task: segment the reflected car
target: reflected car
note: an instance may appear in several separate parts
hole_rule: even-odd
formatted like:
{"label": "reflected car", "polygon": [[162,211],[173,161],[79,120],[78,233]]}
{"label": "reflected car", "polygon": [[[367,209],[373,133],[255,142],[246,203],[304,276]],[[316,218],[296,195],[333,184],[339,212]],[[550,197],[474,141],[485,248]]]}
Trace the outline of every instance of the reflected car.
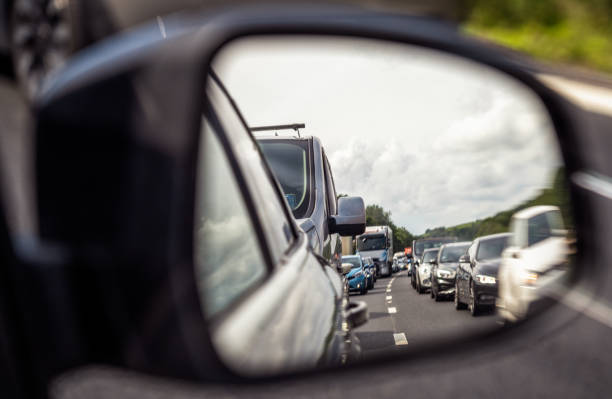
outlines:
{"label": "reflected car", "polygon": [[510,228],[513,236],[507,249],[503,252],[499,275],[499,296],[496,303],[499,314],[508,321],[515,321],[526,316],[544,295],[545,290],[552,288],[564,278],[567,269],[569,249],[566,231],[564,227],[560,211],[556,206],[536,206],[522,210],[512,216]]}
{"label": "reflected car", "polygon": [[362,260],[364,264],[364,267],[366,267],[368,271],[368,272],[371,276],[371,282],[368,286],[369,289],[373,288],[374,284],[377,280],[376,271],[376,266],[372,258],[370,257],[363,257]]}
{"label": "reflected car", "polygon": [[[342,251],[342,246],[339,232],[330,225],[331,217],[337,214],[338,201],[332,171],[320,140],[315,137],[305,137],[267,136],[257,138],[257,142],[277,179],[283,191],[286,200],[298,224],[308,235],[310,244],[317,253],[325,258],[339,270]],[[358,197],[344,197],[343,199]]]}
{"label": "reflected car", "polygon": [[458,238],[454,237],[430,237],[426,238],[420,239],[412,241],[412,260],[410,272],[408,274],[411,279],[411,284],[413,288],[417,289],[416,279],[417,281],[417,275],[416,271],[423,256],[423,254],[426,249],[437,248],[446,243],[456,242]]}
{"label": "reflected car", "polygon": [[431,248],[433,249],[428,249],[423,252],[423,255],[418,265],[415,270],[416,272],[416,289],[419,294],[426,292],[431,286],[431,271],[433,264],[437,258],[439,248]]}
{"label": "reflected car", "polygon": [[433,264],[431,271],[432,278],[430,294],[433,299],[437,301],[447,297],[454,296],[455,288],[455,279],[460,257],[465,254],[471,242],[456,242],[458,243],[445,244],[441,246],[437,258]]}
{"label": "reflected car", "polygon": [[507,246],[512,233],[500,233],[476,238],[468,248],[466,254],[460,257],[456,276],[454,302],[457,310],[467,307],[472,315],[476,316],[484,309],[494,310],[498,290],[497,279],[502,253]]}
{"label": "reflected car", "polygon": [[347,256],[342,256],[342,263],[351,263],[353,266],[349,273],[345,274],[349,285],[349,292],[358,292],[363,295],[367,294],[368,288],[368,272],[365,267],[360,256],[358,255],[349,255]]}

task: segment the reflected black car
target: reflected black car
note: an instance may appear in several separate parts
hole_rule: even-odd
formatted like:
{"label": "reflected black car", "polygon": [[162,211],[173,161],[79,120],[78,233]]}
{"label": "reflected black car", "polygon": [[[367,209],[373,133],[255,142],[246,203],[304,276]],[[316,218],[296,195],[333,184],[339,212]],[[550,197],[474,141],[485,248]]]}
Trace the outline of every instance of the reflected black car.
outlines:
{"label": "reflected black car", "polygon": [[476,238],[469,247],[466,254],[459,259],[459,266],[457,270],[455,293],[455,309],[461,309],[467,306],[473,316],[485,309],[494,310],[498,289],[497,276],[501,262],[501,254],[508,244],[511,233],[501,233]]}
{"label": "reflected black car", "polygon": [[459,263],[459,258],[465,254],[471,242],[456,242],[458,243],[445,244],[441,246],[436,261],[432,262],[431,277],[432,280],[430,293],[432,298],[438,301],[446,297],[454,296],[456,274]]}

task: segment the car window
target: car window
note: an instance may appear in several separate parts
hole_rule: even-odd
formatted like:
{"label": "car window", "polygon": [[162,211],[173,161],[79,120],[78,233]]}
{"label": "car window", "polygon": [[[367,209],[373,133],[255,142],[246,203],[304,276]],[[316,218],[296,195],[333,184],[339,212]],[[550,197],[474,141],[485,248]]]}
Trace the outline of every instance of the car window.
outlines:
{"label": "car window", "polygon": [[477,251],[476,259],[480,261],[489,259],[493,259],[501,257],[502,252],[506,247],[508,243],[509,237],[507,236],[502,236],[502,237],[486,239],[481,241]]}
{"label": "car window", "polygon": [[356,257],[352,257],[348,258],[342,258],[342,263],[350,263],[353,265],[352,268],[360,268],[362,265],[361,259]]}
{"label": "car window", "polygon": [[435,259],[437,258],[438,252],[439,251],[431,251],[429,252],[425,252],[423,259],[423,262],[430,262]]}
{"label": "car window", "polygon": [[474,241],[469,248],[467,252],[469,256],[470,260],[476,259],[475,258],[476,248],[478,243],[475,241]]}
{"label": "car window", "polygon": [[308,146],[307,141],[258,140],[258,142],[271,168],[279,182],[283,190],[284,195],[296,219],[305,217],[309,207],[310,199],[310,157],[308,153]]}
{"label": "car window", "polygon": [[441,251],[440,258],[440,262],[459,262],[459,257],[465,254],[468,245],[464,246],[454,246],[446,247]]}
{"label": "car window", "polygon": [[219,120],[227,135],[230,136],[236,152],[239,156],[235,157],[241,164],[245,179],[253,195],[258,211],[265,222],[262,227],[266,233],[272,261],[276,264],[288,248],[293,239],[293,233],[289,223],[288,215],[285,211],[282,194],[276,187],[277,183],[272,174],[268,174],[267,165],[258,147],[240,118],[239,114],[216,81],[212,80],[208,86],[207,91]]}
{"label": "car window", "polygon": [[324,166],[325,177],[326,183],[326,190],[327,194],[329,211],[329,215],[337,215],[337,201],[335,187],[331,170],[327,157],[323,154]]}
{"label": "car window", "polygon": [[201,301],[207,317],[213,316],[224,309],[265,276],[267,268],[254,227],[235,176],[232,171],[226,155],[216,136],[208,126],[203,133],[199,155],[196,195],[194,251],[196,281],[200,293]]}
{"label": "car window", "polygon": [[528,220],[528,246],[531,246],[548,238],[551,236],[551,233],[546,212],[538,215],[534,216]]}

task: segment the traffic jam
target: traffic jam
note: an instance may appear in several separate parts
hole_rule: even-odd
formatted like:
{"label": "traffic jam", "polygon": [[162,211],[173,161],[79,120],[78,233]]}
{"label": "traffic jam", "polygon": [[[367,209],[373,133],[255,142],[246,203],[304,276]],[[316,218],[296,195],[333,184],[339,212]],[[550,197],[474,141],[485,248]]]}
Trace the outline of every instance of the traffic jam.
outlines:
{"label": "traffic jam", "polygon": [[[360,234],[342,232],[334,234],[327,215],[334,215],[340,204],[354,201],[364,203],[359,197],[337,197],[332,170],[319,138],[298,135],[304,124],[252,127],[253,132],[294,130],[294,135],[257,136],[257,140],[281,187],[297,222],[309,235],[312,248],[329,261],[342,276],[347,303],[366,302],[369,317],[353,327],[363,355],[378,354],[395,347],[431,341],[432,337],[447,336],[455,329],[475,332],[480,329],[523,319],[536,309],[546,290],[562,280],[568,268],[568,256],[571,252],[559,207],[542,205],[524,208],[512,215],[508,232],[475,237],[470,241],[460,241],[455,237],[424,237],[413,240],[412,246],[396,252],[393,246],[393,231],[391,226],[365,226]],[[485,317],[466,318],[463,314]]]}

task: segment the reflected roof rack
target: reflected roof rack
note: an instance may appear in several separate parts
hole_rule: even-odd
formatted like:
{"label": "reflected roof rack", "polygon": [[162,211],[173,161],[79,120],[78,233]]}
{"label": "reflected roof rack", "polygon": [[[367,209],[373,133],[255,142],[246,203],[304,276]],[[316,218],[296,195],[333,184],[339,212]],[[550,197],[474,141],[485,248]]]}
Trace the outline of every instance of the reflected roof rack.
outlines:
{"label": "reflected roof rack", "polygon": [[[251,132],[263,131],[280,130],[293,130],[297,132],[298,137],[300,137],[300,134],[299,129],[301,129],[305,128],[305,124],[303,123],[294,123],[296,124],[277,125],[250,127]],[[278,132],[274,135],[278,136]]]}

